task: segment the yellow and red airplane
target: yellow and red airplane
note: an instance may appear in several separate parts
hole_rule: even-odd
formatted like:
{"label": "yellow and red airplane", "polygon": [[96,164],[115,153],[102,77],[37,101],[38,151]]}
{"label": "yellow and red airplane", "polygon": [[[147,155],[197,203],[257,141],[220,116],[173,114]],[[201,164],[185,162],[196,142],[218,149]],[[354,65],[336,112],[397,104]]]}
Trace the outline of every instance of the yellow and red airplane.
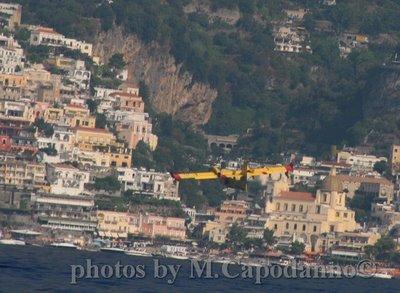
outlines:
{"label": "yellow and red airplane", "polygon": [[248,167],[247,163],[244,163],[241,169],[232,170],[230,169],[225,169],[218,167],[213,167],[210,171],[192,172],[172,172],[170,173],[173,178],[178,181],[183,180],[207,180],[220,179],[226,186],[234,188],[243,190],[247,191],[247,182],[249,178],[251,179],[258,176],[263,175],[285,173],[286,176],[289,176],[289,173],[293,172],[293,162],[285,166],[280,165],[268,166],[253,168]]}

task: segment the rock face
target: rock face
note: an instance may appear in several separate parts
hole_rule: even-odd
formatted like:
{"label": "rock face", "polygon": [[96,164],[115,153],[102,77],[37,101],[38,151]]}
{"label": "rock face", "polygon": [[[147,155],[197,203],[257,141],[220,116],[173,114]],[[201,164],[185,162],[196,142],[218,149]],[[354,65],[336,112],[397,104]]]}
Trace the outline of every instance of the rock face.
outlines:
{"label": "rock face", "polygon": [[192,75],[184,71],[181,64],[176,64],[175,59],[169,53],[169,48],[163,47],[156,43],[146,44],[142,43],[135,35],[126,35],[121,28],[116,28],[101,33],[95,38],[94,47],[94,54],[100,57],[101,61],[106,63],[111,56],[116,53],[122,53],[127,64],[128,74],[128,82],[138,85],[140,81],[144,81],[149,88],[150,92],[150,101],[155,110],[159,112],[165,112],[171,114],[176,118],[190,123],[195,126],[205,124],[210,118],[212,111],[212,104],[217,95],[217,91],[209,87],[209,85],[193,81]]}

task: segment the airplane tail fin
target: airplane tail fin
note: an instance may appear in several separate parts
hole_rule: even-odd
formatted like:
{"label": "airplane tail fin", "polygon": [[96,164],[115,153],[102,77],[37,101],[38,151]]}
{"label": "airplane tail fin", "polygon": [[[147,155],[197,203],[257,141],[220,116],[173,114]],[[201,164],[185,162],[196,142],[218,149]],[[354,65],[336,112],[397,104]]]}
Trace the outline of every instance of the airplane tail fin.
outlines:
{"label": "airplane tail fin", "polygon": [[285,166],[286,170],[285,174],[289,179],[289,174],[293,172],[294,168],[294,165],[292,161],[291,163]]}
{"label": "airplane tail fin", "polygon": [[181,177],[180,179],[179,173],[170,172],[171,177],[175,180],[178,181],[180,181]]}
{"label": "airplane tail fin", "polygon": [[248,162],[249,161],[245,160],[242,165],[242,175],[239,184],[239,188],[244,191],[247,191],[247,185],[248,175],[247,177],[248,171]]}

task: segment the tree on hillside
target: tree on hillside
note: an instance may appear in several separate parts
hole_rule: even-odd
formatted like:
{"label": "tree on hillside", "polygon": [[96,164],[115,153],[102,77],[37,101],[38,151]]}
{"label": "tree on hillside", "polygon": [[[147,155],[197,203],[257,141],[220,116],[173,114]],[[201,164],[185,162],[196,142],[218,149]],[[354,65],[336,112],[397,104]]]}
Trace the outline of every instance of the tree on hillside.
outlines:
{"label": "tree on hillside", "polygon": [[126,64],[123,58],[123,54],[117,53],[113,55],[112,56],[109,60],[108,65],[110,68],[121,69],[123,69],[124,68]]}
{"label": "tree on hillside", "polygon": [[389,172],[389,166],[387,162],[382,160],[383,161],[376,162],[373,167],[373,170],[381,174],[382,175]]}
{"label": "tree on hillside", "polygon": [[148,169],[153,168],[155,167],[155,163],[153,158],[153,154],[149,146],[149,145],[142,141],[139,141],[132,153],[132,164],[136,166],[144,167]]}
{"label": "tree on hillside", "polygon": [[263,235],[263,239],[265,243],[269,246],[270,246],[275,242],[274,231],[275,230],[271,230],[267,228],[264,231]]}
{"label": "tree on hillside", "polygon": [[40,132],[42,132],[46,137],[50,137],[52,136],[54,132],[54,128],[53,128],[52,124],[45,122],[43,118],[40,118],[36,120],[34,124]]}
{"label": "tree on hillside", "polygon": [[121,184],[117,177],[113,176],[105,176],[107,177],[99,178],[100,177],[95,178],[95,182],[94,185],[95,189],[100,190],[104,190],[108,191],[113,192],[120,190],[121,186]]}
{"label": "tree on hillside", "polygon": [[297,241],[295,241],[291,244],[290,253],[291,253],[295,255],[300,255],[304,252],[305,246],[305,244]]}
{"label": "tree on hillside", "polygon": [[106,127],[107,123],[107,119],[105,115],[101,113],[97,113],[96,117],[96,121],[95,126],[96,128],[100,128],[104,129]]}
{"label": "tree on hillside", "polygon": [[394,240],[390,237],[386,235],[380,238],[373,246],[367,246],[365,250],[365,251],[368,256],[373,258],[377,260],[389,261],[393,258],[395,257],[396,252],[396,244]]}
{"label": "tree on hillside", "polygon": [[243,244],[246,240],[247,233],[244,228],[237,225],[238,224],[233,224],[228,234],[228,238],[230,243],[237,245]]}
{"label": "tree on hillside", "polygon": [[95,100],[91,99],[87,99],[86,102],[87,105],[89,109],[91,114],[95,114],[97,112],[97,108],[98,104]]}

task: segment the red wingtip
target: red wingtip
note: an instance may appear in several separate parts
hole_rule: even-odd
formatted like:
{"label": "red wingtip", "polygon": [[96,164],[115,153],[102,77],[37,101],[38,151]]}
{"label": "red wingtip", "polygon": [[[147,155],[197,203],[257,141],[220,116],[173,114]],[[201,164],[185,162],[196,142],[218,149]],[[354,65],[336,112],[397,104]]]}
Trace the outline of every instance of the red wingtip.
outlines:
{"label": "red wingtip", "polygon": [[178,181],[182,179],[181,178],[178,173],[176,173],[170,172],[170,174],[173,179]]}
{"label": "red wingtip", "polygon": [[291,162],[291,163],[285,166],[287,172],[289,173],[293,172],[294,168],[293,162]]}
{"label": "red wingtip", "polygon": [[294,168],[293,162],[291,162],[291,163],[285,166],[286,170],[285,174],[288,178],[289,176],[289,174],[293,172]]}

